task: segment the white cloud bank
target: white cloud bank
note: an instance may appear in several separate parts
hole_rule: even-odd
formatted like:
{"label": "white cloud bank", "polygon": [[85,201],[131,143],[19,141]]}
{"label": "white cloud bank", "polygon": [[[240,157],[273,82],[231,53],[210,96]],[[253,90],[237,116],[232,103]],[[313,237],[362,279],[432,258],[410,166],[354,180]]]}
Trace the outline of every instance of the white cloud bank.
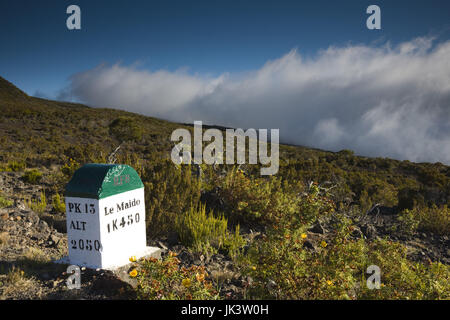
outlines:
{"label": "white cloud bank", "polygon": [[418,38],[394,47],[387,44],[380,47],[357,45],[342,47],[331,47],[318,53],[314,58],[305,59],[295,50],[274,61],[270,61],[257,70],[237,75],[227,73],[215,78],[181,72],[158,71],[152,72],[119,65],[101,66],[72,76],[69,91],[72,96],[92,106],[111,107],[182,122],[201,120],[206,123],[244,128],[279,128],[281,141],[336,151],[344,148],[355,150],[357,154],[423,161],[450,163],[450,40],[436,45],[431,38]]}

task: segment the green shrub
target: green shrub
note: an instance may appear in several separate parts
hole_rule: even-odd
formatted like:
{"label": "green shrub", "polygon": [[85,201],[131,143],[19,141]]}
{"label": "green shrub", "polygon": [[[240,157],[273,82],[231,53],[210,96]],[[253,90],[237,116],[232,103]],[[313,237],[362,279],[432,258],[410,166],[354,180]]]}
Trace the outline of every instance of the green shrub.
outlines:
{"label": "green shrub", "polygon": [[55,211],[59,213],[65,213],[65,206],[64,199],[63,201],[58,193],[52,197],[52,204]]}
{"label": "green shrub", "polygon": [[410,235],[418,230],[427,231],[442,235],[450,235],[450,210],[446,205],[439,207],[435,205],[430,207],[422,206],[414,207],[412,210],[406,209],[401,212],[398,217],[399,225],[395,226],[401,231]]}
{"label": "green shrub", "polygon": [[[450,295],[450,267],[439,263],[422,264],[409,261],[406,256],[407,248],[401,244],[385,240],[376,240],[372,242],[367,242],[363,239],[353,240],[349,237],[353,229],[351,221],[341,217],[341,222],[337,225],[336,232],[331,239],[321,241],[316,250],[306,250],[303,245],[307,233],[300,234],[284,229],[279,229],[269,233],[268,237],[254,243],[250,248],[248,257],[244,261],[247,267],[245,272],[253,277],[254,283],[249,289],[249,297],[253,299],[369,299],[448,299]],[[369,265],[377,265],[381,271],[381,288],[372,290],[367,287],[366,280],[367,276],[366,272]]]}
{"label": "green shrub", "polygon": [[417,230],[419,226],[420,222],[419,218],[413,211],[406,209],[400,213],[399,214],[397,220],[398,218],[399,226],[399,231],[406,233],[407,235],[411,235],[415,233]]}
{"label": "green shrub", "polygon": [[29,199],[27,202],[28,207],[34,211],[38,213],[43,213],[45,210],[47,206],[47,200],[45,194],[45,192],[41,191],[40,196],[38,199]]}
{"label": "green shrub", "polygon": [[8,200],[4,198],[4,197],[0,195],[0,208],[12,206],[11,205],[14,203],[10,200]]}
{"label": "green shrub", "polygon": [[377,178],[367,180],[363,178],[360,182],[362,185],[359,200],[361,207],[367,210],[377,203],[386,206],[392,207],[397,205],[398,197],[398,193],[396,187]]}
{"label": "green shrub", "polygon": [[174,222],[177,217],[189,211],[191,207],[199,202],[201,191],[200,187],[201,185],[200,181],[192,175],[190,166],[181,166],[177,168],[169,159],[168,161],[160,163],[152,168],[146,168],[145,173],[142,177],[145,186],[146,202],[146,219],[148,235],[154,237],[167,232],[174,231]]}
{"label": "green shrub", "polygon": [[63,173],[67,180],[71,179],[76,170],[80,167],[80,164],[75,160],[71,158],[69,158],[67,162],[61,167],[61,172]]}
{"label": "green shrub", "polygon": [[425,264],[412,262],[407,259],[407,249],[403,244],[382,240],[378,240],[368,245],[368,260],[370,264],[379,266],[381,273],[381,288],[378,290],[371,290],[365,285],[365,278],[363,278],[358,295],[358,299],[381,299],[385,300],[389,299],[402,300],[406,299],[411,300],[423,299],[426,300],[444,299],[448,300],[450,297],[450,266],[435,262]]}
{"label": "green shrub", "polygon": [[227,219],[220,215],[216,218],[212,210],[207,214],[205,205],[200,204],[197,206],[191,207],[189,211],[177,218],[175,222],[175,227],[180,239],[181,243],[192,248],[198,252],[209,253],[215,253],[218,249],[227,248],[232,252],[232,255],[235,255],[240,245],[243,246],[243,241],[239,234],[239,230],[238,226],[233,236],[229,234],[227,228]]}
{"label": "green shrub", "polygon": [[298,195],[303,188],[303,184],[300,183],[288,185],[287,181],[283,182],[280,178],[272,177],[267,179],[247,177],[242,170],[234,168],[220,181],[219,196],[223,200],[225,204],[224,212],[231,221],[243,223],[254,222],[269,224],[285,215],[290,215],[298,211]]}
{"label": "green shrub", "polygon": [[[326,194],[324,195],[321,191],[317,183],[312,183],[309,188],[308,192],[304,193],[299,199],[298,210],[298,214],[295,215],[293,220],[291,217],[286,217],[284,219],[284,223],[288,223],[291,227],[293,222],[297,222],[298,225],[309,225],[322,215],[327,215],[335,211],[335,207],[334,203]],[[286,218],[288,218],[287,222]]]}
{"label": "green shrub", "polygon": [[236,259],[238,255],[242,253],[242,250],[246,242],[240,234],[240,227],[241,226],[237,225],[234,233],[227,232],[224,239],[223,240],[223,248],[228,254],[232,259]]}
{"label": "green shrub", "polygon": [[38,170],[38,169],[34,169],[32,170],[26,171],[24,175],[22,177],[23,181],[29,183],[33,184],[37,184],[42,178],[43,173]]}
{"label": "green shrub", "polygon": [[337,153],[341,156],[347,157],[351,157],[354,156],[354,151],[352,150],[346,149],[344,149],[340,151]]}
{"label": "green shrub", "polygon": [[121,116],[123,117],[116,118],[109,126],[110,133],[115,136],[118,140],[123,141],[127,141],[129,140],[134,141],[141,140],[144,132],[138,121],[136,119],[129,117],[125,117]]}
{"label": "green shrub", "polygon": [[439,234],[444,235],[450,235],[450,210],[447,205],[439,207],[435,205],[433,205],[430,207],[414,208],[413,212],[417,217],[419,221],[419,225],[418,228],[422,230],[429,231]]}
{"label": "green shrub", "polygon": [[398,209],[401,210],[407,209],[411,210],[415,207],[419,206],[423,206],[425,201],[424,200],[423,194],[416,189],[408,188],[410,187],[406,187],[401,189],[398,193]]}
{"label": "green shrub", "polygon": [[252,299],[348,299],[355,298],[355,294],[350,291],[360,280],[356,275],[358,270],[362,270],[365,261],[364,257],[366,249],[362,240],[358,241],[348,241],[348,235],[351,229],[347,222],[339,227],[334,238],[328,241],[322,240],[316,250],[312,251],[305,248],[304,243],[309,240],[305,228],[294,230],[278,227],[268,233],[267,237],[257,241],[250,247],[248,257],[246,262],[248,274],[254,279],[254,283],[249,289],[248,295]]}

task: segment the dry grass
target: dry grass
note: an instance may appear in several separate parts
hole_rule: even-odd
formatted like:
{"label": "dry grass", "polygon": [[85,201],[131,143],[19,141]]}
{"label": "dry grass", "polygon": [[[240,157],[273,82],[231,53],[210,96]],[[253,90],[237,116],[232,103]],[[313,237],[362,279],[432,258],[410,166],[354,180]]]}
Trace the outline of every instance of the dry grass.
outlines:
{"label": "dry grass", "polygon": [[8,232],[0,232],[0,247],[1,247],[5,246],[8,242],[10,237]]}
{"label": "dry grass", "polygon": [[0,275],[0,300],[13,299],[37,299],[42,298],[46,290],[46,289],[38,280],[33,277],[28,277],[25,272],[21,269],[13,266],[10,270],[6,275]]}
{"label": "dry grass", "polygon": [[44,251],[39,248],[30,247],[25,253],[24,256],[25,259],[30,262],[34,262],[37,264],[42,264],[47,263],[51,261],[50,257],[44,253]]}

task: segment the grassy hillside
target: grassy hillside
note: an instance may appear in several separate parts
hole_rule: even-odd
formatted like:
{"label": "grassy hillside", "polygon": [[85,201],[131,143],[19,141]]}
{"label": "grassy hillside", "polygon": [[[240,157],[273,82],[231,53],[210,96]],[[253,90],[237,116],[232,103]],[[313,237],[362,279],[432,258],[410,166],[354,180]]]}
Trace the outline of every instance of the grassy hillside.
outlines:
{"label": "grassy hillside", "polygon": [[[275,177],[260,177],[259,165],[244,165],[238,168],[226,165],[213,166],[201,165],[201,176],[196,168],[185,165],[178,167],[169,160],[173,144],[170,140],[171,131],[181,127],[193,129],[188,126],[117,110],[92,108],[78,104],[46,100],[29,96],[4,79],[0,78],[0,171],[18,172],[24,182],[42,186],[42,193],[19,195],[34,200],[29,202],[34,210],[42,210],[44,215],[63,217],[62,198],[64,187],[76,169],[85,163],[114,161],[131,165],[138,171],[146,187],[146,215],[149,238],[167,237],[175,233],[178,243],[209,256],[220,252],[228,256],[240,273],[252,277],[252,283],[246,283],[245,298],[319,299],[324,298],[449,298],[449,267],[441,262],[448,258],[448,238],[450,231],[450,212],[446,206],[450,198],[450,167],[439,163],[415,163],[382,158],[357,157],[348,149],[336,153],[295,146],[280,146],[280,171]],[[172,279],[153,273],[153,278],[159,280],[157,291],[145,275],[165,267],[178,265],[174,254],[165,260],[136,263],[139,276],[138,297],[155,298],[162,294],[173,297],[214,298],[206,279],[211,279],[211,275],[202,271],[174,273]],[[420,233],[440,237],[437,243],[445,250],[431,253],[423,260],[410,255],[405,241],[417,240]],[[364,288],[365,267],[376,263],[384,272],[383,289],[373,291]],[[185,276],[184,289],[179,292],[169,292],[170,282]],[[191,229],[206,225],[224,226],[214,231]],[[187,278],[199,287],[187,285]],[[256,230],[260,232],[259,236],[250,235]]]}
{"label": "grassy hillside", "polygon": [[[90,108],[84,105],[40,99],[29,96],[4,79],[0,77],[0,160],[4,166],[15,164],[21,168],[57,165],[66,165],[70,158],[79,163],[106,161],[106,157],[120,145],[119,157],[132,157],[142,162],[142,166],[155,164],[169,158],[173,144],[170,140],[170,133],[177,128],[187,126],[117,110]],[[346,150],[336,153],[293,146],[280,146],[280,170],[278,176],[291,181],[295,181],[337,184],[344,198],[340,199],[370,206],[377,203],[387,206],[396,206],[400,197],[402,208],[408,206],[413,202],[430,205],[441,205],[449,202],[450,196],[450,167],[439,163],[415,163],[382,158],[370,158],[354,156],[352,151]],[[245,166],[249,174],[258,173],[257,166]]]}

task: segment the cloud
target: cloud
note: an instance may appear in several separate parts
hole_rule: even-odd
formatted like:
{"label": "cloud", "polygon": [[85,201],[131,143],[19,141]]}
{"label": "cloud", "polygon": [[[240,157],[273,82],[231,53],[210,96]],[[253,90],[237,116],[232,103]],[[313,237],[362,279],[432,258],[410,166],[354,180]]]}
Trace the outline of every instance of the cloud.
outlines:
{"label": "cloud", "polygon": [[437,44],[433,38],[419,38],[394,46],[388,43],[377,47],[361,45],[351,45],[343,47],[331,47],[320,51],[312,58],[305,58],[295,49],[278,59],[268,62],[259,69],[239,74],[224,74],[218,77],[212,77],[180,71],[172,72],[161,70],[152,72],[120,65],[103,65],[71,76],[68,91],[72,97],[93,106],[117,108],[181,122],[191,122],[199,120],[212,124],[244,128],[279,128],[281,141],[331,150],[352,149],[358,154],[411,160],[450,163],[450,40]]}

